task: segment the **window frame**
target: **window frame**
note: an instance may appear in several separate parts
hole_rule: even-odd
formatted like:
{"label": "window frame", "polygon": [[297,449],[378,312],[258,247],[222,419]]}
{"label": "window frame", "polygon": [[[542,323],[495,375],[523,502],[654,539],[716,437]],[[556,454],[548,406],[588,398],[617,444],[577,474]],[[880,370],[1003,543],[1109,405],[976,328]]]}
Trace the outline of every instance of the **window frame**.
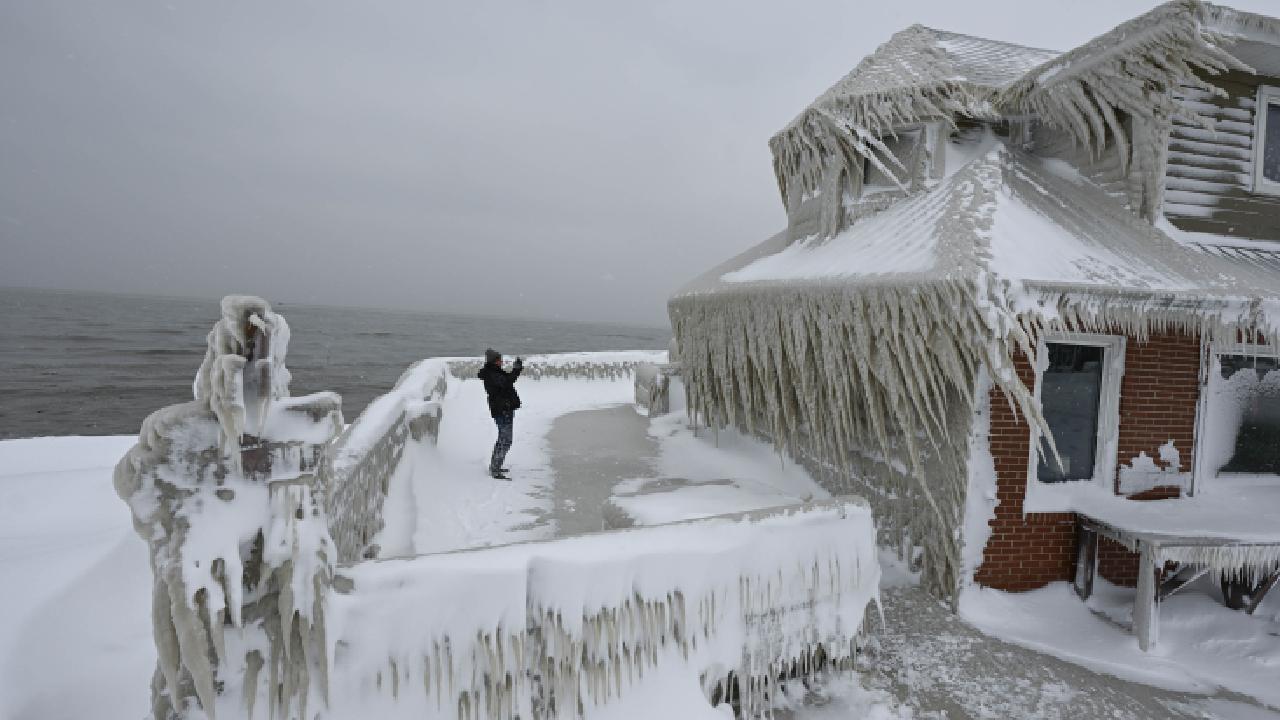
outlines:
{"label": "window frame", "polygon": [[[1253,190],[1254,194],[1280,195],[1280,182],[1266,178],[1264,174],[1264,162],[1268,130],[1267,125],[1267,110],[1269,105],[1280,106],[1280,86],[1260,85],[1257,92],[1255,110],[1253,158],[1254,167]],[[1280,135],[1280,128],[1271,128],[1272,131]]]}
{"label": "window frame", "polygon": [[1199,489],[1201,482],[1234,477],[1258,477],[1250,473],[1225,473],[1209,467],[1209,459],[1204,445],[1207,431],[1212,374],[1214,368],[1221,356],[1239,355],[1280,359],[1280,344],[1273,342],[1227,341],[1219,340],[1210,342],[1202,338],[1201,365],[1201,376],[1195,423],[1195,436],[1193,446],[1194,459],[1192,469],[1191,488],[1187,496],[1194,496]]}
{"label": "window frame", "polygon": [[[895,156],[905,169],[905,174],[901,186],[891,184],[879,185],[872,185],[867,182],[870,170],[874,167],[869,157],[862,156],[862,169],[857,196],[860,201],[870,199],[883,194],[901,193],[912,189],[917,179],[917,171],[923,146],[927,141],[927,133],[924,125],[914,124],[897,129],[892,133],[877,136],[877,140],[883,143],[887,140],[896,141],[900,140],[906,135],[916,135],[911,151],[908,156],[902,157]],[[868,188],[873,188],[872,192],[868,193]],[[871,152],[878,152],[872,147]]]}
{"label": "window frame", "polygon": [[1041,433],[1035,423],[1030,423],[1030,443],[1028,455],[1027,481],[1029,488],[1043,488],[1053,486],[1068,486],[1073,483],[1093,483],[1113,492],[1118,465],[1119,409],[1127,341],[1126,336],[1088,333],[1060,332],[1048,332],[1043,334],[1037,345],[1035,365],[1034,397],[1038,406],[1041,401],[1041,392],[1044,373],[1048,366],[1048,343],[1102,347],[1104,352],[1101,385],[1099,392],[1099,407],[1094,470],[1091,478],[1051,482],[1041,481],[1038,476]]}

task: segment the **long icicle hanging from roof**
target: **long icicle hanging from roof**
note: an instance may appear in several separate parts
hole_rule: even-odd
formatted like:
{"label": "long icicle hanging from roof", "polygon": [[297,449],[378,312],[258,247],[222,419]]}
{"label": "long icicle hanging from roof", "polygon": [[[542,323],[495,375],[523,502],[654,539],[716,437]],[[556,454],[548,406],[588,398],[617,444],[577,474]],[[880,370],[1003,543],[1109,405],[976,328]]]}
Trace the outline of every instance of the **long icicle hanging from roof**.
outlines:
{"label": "long icicle hanging from roof", "polygon": [[[1225,92],[1202,78],[1231,70],[1252,71],[1223,48],[1232,38],[1211,28],[1225,18],[1224,9],[1196,0],[1174,0],[1121,25],[1062,56],[1046,62],[999,93],[994,102],[1005,116],[1030,115],[1067,134],[1076,142],[1098,154],[1113,140],[1124,170],[1139,175],[1138,197],[1131,198],[1133,209],[1149,220],[1158,214],[1164,168],[1154,165],[1130,168],[1130,160],[1163,158],[1168,126],[1174,116],[1212,130],[1213,122],[1176,98],[1175,89],[1193,87],[1216,96]],[[1131,127],[1125,127],[1125,118],[1133,119]]]}
{"label": "long icicle hanging from roof", "polygon": [[[903,188],[906,170],[881,139],[895,136],[906,127],[932,121],[952,122],[956,116],[994,119],[996,115],[991,102],[992,91],[956,79],[956,71],[931,30],[917,24],[898,33],[769,140],[775,173],[784,205],[792,212],[801,200],[820,194],[824,217],[837,214],[849,185],[862,175],[865,161]],[[887,77],[879,84],[879,67],[898,55],[909,55],[915,65],[908,69],[918,82],[905,84],[897,77]],[[826,234],[833,234],[839,227],[829,227]]]}
{"label": "long icicle hanging from roof", "polygon": [[877,519],[926,550],[926,582],[944,597],[954,593],[960,574],[960,523],[968,478],[963,455],[977,374],[986,371],[1024,417],[1043,425],[1037,403],[1013,370],[1014,354],[1030,354],[1034,341],[1012,312],[1002,290],[962,277],[909,287],[782,286],[770,291],[674,297],[670,309],[692,411],[712,427],[731,426],[766,435],[795,457],[814,457],[843,477],[855,477],[854,469],[870,463],[899,468],[883,492],[907,500],[912,509]]}

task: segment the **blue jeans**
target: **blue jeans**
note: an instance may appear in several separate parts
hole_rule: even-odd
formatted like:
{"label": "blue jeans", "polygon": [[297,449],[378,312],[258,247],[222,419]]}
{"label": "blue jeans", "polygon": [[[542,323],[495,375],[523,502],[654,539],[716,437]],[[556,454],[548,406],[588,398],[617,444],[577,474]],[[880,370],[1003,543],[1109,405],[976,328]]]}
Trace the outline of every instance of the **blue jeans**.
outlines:
{"label": "blue jeans", "polygon": [[514,412],[508,412],[493,417],[498,429],[498,436],[494,446],[490,466],[490,472],[496,472],[503,466],[507,454],[512,444]]}

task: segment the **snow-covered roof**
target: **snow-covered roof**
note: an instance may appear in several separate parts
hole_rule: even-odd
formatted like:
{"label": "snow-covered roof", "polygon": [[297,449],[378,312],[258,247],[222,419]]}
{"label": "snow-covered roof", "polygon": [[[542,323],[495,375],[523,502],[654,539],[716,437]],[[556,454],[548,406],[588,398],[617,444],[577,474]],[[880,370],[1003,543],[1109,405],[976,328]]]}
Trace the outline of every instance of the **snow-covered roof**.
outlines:
{"label": "snow-covered roof", "polygon": [[[989,90],[996,90],[1007,86],[1033,68],[1058,56],[1057,52],[940,30],[917,24],[898,32],[863,60],[848,74],[816,99],[805,112],[817,109],[839,115],[844,104],[851,98],[880,95],[901,90],[921,90],[964,83]],[[802,112],[788,127],[802,121]]]}
{"label": "snow-covered roof", "polygon": [[1210,300],[1247,303],[1253,298],[1280,299],[1280,274],[1273,269],[1274,255],[1259,249],[1244,249],[1177,240],[1133,215],[1062,161],[1034,157],[995,142],[988,151],[928,191],[912,195],[879,212],[860,219],[833,238],[812,237],[789,244],[775,238],[692,282],[681,293],[748,292],[753,288],[793,284],[858,286],[972,279],[1056,292],[1071,290],[1118,295],[1160,297],[1198,303]]}
{"label": "snow-covered roof", "polygon": [[778,183],[786,204],[789,190],[802,194],[816,192],[827,162],[843,157],[852,165],[857,157],[870,157],[873,150],[886,151],[879,138],[907,125],[930,119],[952,118],[956,116],[993,117],[992,97],[1031,69],[1058,55],[1054,52],[914,25],[899,32],[862,61],[852,71],[815,100],[770,140]]}
{"label": "snow-covered roof", "polygon": [[1130,143],[1156,143],[1157,137],[1132,138],[1121,117],[1148,118],[1175,116],[1210,127],[1212,123],[1179,103],[1171,91],[1185,86],[1216,90],[1199,76],[1235,69],[1248,71],[1250,67],[1230,54],[1230,45],[1239,39],[1280,38],[1280,21],[1196,0],[1172,0],[1063,54],[915,26],[898,32],[770,139],[775,173],[784,204],[792,211],[800,199],[817,195],[830,212],[843,200],[832,179],[859,176],[865,158],[886,174],[897,175],[893,168],[883,168],[877,155],[889,155],[882,139],[909,125],[938,120],[952,122],[961,117],[988,118],[1036,116],[1088,147],[1103,147],[1109,138],[1119,143],[1122,162],[1127,162]]}

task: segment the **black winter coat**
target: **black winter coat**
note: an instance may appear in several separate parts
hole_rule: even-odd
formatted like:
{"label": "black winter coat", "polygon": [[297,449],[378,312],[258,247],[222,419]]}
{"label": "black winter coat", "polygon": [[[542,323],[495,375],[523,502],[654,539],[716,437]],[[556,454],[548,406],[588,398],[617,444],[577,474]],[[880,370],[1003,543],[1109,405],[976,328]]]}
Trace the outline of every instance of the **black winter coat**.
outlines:
{"label": "black winter coat", "polygon": [[493,364],[487,364],[478,372],[478,377],[483,380],[491,416],[496,417],[503,414],[512,412],[522,406],[514,385],[523,368],[522,364],[518,362],[513,367],[512,371],[508,372]]}

